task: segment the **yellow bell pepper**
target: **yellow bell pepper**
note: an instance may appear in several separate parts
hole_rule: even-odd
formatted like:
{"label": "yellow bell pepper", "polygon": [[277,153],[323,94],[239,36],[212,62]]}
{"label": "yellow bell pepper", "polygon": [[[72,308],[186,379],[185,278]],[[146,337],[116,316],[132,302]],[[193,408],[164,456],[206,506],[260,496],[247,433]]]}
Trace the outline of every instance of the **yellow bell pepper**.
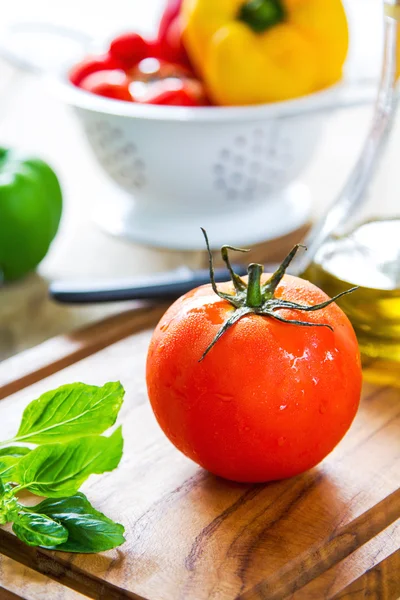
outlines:
{"label": "yellow bell pepper", "polygon": [[319,90],[338,81],[342,75],[342,69],[348,50],[348,29],[346,16],[341,0],[183,0],[181,17],[185,47],[194,66],[204,80],[210,97],[215,103],[223,105],[245,105],[287,100]]}

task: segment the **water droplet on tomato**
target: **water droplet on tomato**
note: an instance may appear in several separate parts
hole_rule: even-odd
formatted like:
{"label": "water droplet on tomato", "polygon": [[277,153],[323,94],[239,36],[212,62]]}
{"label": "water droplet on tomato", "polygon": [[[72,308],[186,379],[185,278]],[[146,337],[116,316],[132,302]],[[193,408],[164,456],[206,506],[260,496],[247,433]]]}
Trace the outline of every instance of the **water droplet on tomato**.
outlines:
{"label": "water droplet on tomato", "polygon": [[204,304],[203,306],[199,307],[192,308],[189,312],[189,314],[197,314],[202,313],[207,320],[213,324],[218,325],[223,324],[226,318],[227,318],[224,311],[220,306],[212,304]]}
{"label": "water droplet on tomato", "polygon": [[168,322],[164,323],[164,324],[160,326],[160,330],[163,332],[167,331],[169,327],[169,323]]}
{"label": "water droplet on tomato", "polygon": [[281,406],[280,404],[279,410],[281,410],[281,411],[287,408],[287,405],[286,404],[282,404]]}
{"label": "water droplet on tomato", "polygon": [[212,324],[219,325],[223,324],[225,320],[225,317],[223,311],[219,308],[214,308],[211,310],[207,310],[206,314],[207,318]]}

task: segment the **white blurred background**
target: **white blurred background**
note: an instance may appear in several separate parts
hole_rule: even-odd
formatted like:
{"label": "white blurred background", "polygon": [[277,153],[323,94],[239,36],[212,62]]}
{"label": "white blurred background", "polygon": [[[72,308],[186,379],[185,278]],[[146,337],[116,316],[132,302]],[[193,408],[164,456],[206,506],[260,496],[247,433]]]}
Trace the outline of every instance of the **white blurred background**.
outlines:
{"label": "white blurred background", "polygon": [[[108,2],[93,0],[29,0],[14,0],[10,2],[3,0],[1,8],[1,29],[13,22],[24,21],[53,23],[77,29],[87,33],[99,40],[107,39],[115,32],[134,29],[147,34],[152,33],[165,3],[164,0],[115,0]],[[352,41],[350,60],[351,73],[359,77],[369,76],[377,73],[381,50],[382,22],[382,0],[344,0],[351,27]]]}

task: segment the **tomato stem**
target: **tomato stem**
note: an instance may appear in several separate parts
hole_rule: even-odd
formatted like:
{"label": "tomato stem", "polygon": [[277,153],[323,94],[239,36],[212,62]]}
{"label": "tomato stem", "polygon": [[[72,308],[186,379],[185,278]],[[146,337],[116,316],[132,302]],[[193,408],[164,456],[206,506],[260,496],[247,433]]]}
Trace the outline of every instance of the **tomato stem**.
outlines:
{"label": "tomato stem", "polygon": [[248,266],[248,284],[246,298],[246,305],[251,308],[257,308],[261,306],[263,302],[263,296],[261,288],[261,276],[263,272],[263,267],[259,264],[253,263]]}
{"label": "tomato stem", "polygon": [[280,311],[284,309],[294,311],[310,312],[320,310],[328,306],[342,296],[355,291],[357,287],[347,290],[317,305],[303,305],[275,296],[275,292],[284,276],[287,269],[300,247],[305,247],[298,244],[292,249],[275,272],[264,285],[261,285],[261,278],[263,271],[263,265],[253,263],[248,266],[248,279],[247,283],[234,272],[229,259],[228,250],[247,252],[247,250],[230,246],[223,246],[220,252],[230,274],[235,293],[231,294],[219,290],[215,281],[213,259],[206,231],[201,227],[204,236],[208,253],[211,285],[213,290],[218,296],[231,304],[235,309],[219,330],[214,338],[204,352],[200,360],[201,362],[211,349],[225,333],[229,329],[245,315],[252,314],[271,318],[284,323],[307,327],[325,327],[333,331],[332,327],[325,323],[317,323],[284,317]]}

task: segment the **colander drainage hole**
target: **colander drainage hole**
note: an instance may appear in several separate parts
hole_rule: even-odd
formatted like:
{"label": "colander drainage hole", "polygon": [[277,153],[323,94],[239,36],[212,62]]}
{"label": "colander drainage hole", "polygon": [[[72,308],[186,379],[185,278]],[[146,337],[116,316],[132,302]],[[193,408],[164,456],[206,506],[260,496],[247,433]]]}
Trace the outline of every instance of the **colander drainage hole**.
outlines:
{"label": "colander drainage hole", "polygon": [[246,144],[246,138],[243,136],[239,136],[235,138],[234,143],[237,147],[244,147]]}
{"label": "colander drainage hole", "polygon": [[224,160],[228,160],[230,158],[231,154],[231,152],[227,149],[223,149],[221,152],[221,159]]}
{"label": "colander drainage hole", "polygon": [[219,164],[214,165],[214,171],[216,175],[222,175],[224,173],[224,169],[225,170],[223,165],[218,163]]}

